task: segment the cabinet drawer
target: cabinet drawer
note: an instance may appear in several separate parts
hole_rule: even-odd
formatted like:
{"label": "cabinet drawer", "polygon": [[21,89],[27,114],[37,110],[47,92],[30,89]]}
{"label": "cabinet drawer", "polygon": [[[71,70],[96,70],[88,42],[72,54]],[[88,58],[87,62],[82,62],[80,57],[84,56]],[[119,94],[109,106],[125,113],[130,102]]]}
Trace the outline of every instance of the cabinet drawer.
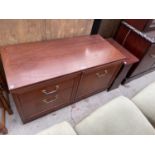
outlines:
{"label": "cabinet drawer", "polygon": [[21,117],[24,123],[29,122],[29,121],[39,117],[52,111],[56,110],[61,107],[69,104],[72,103],[74,91],[74,87],[77,83],[77,81],[79,78],[79,72],[78,74],[65,76],[60,78],[54,79],[40,83],[36,84],[33,86],[31,86],[17,90],[16,91],[13,95],[14,99],[16,100],[16,104]]}
{"label": "cabinet drawer", "polygon": [[93,93],[101,91],[108,88],[111,83],[113,80],[113,79],[118,72],[121,66],[121,64],[120,62],[117,62],[110,64],[100,67],[95,68],[95,69],[83,72],[83,74],[79,85],[77,94],[76,98],[78,99],[82,98],[86,96],[88,96]]}
{"label": "cabinet drawer", "polygon": [[20,94],[29,92],[34,93],[32,92],[36,93],[36,90],[39,94],[39,96],[42,95],[40,96],[51,93],[51,95],[53,91],[53,94],[56,90],[56,92],[62,90],[67,89],[65,88],[69,88],[73,86],[74,80],[78,75],[78,74],[73,75],[75,76],[71,76],[63,77],[59,78],[46,81],[32,85],[20,88],[13,91],[13,94]]}
{"label": "cabinet drawer", "polygon": [[72,88],[70,88],[63,90],[49,95],[45,95],[39,96],[39,93],[37,92],[33,92],[33,94],[29,93],[22,94],[17,96],[19,101],[20,101],[20,106],[22,111],[21,111],[23,116],[25,120],[30,119],[34,117],[39,117],[41,113],[42,114],[45,113],[49,111],[55,110],[55,108],[59,107],[66,104],[69,104],[70,102],[72,92]]}
{"label": "cabinet drawer", "polygon": [[27,92],[23,93],[23,97],[25,94],[25,96],[29,96],[29,98],[33,100],[34,96],[36,98],[41,98],[41,99],[43,98],[59,92],[64,90],[68,88],[72,88],[73,86],[74,80],[72,79],[69,80],[71,81],[66,81],[53,83],[51,82],[52,83],[48,86],[43,84],[44,85],[37,87],[36,85],[36,88],[32,89]]}

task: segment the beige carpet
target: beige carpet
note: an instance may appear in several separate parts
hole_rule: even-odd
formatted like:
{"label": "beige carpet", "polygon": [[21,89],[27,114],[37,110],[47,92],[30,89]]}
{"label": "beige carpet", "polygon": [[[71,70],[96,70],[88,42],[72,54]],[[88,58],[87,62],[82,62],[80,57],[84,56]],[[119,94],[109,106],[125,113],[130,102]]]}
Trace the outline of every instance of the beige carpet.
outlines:
{"label": "beige carpet", "polygon": [[93,111],[107,102],[112,99],[120,95],[123,95],[129,98],[130,98],[143,88],[152,82],[155,81],[155,72],[152,72],[127,84],[123,86],[120,86],[119,88],[112,91],[108,92],[105,91],[98,94],[85,99],[72,105],[59,110],[49,114],[43,117],[31,122],[24,125],[22,123],[18,114],[14,103],[12,99],[11,103],[14,113],[15,114],[11,116],[7,115],[7,127],[9,131],[9,134],[34,134],[55,124],[64,121],[69,121],[73,126],[78,122],[89,114]]}

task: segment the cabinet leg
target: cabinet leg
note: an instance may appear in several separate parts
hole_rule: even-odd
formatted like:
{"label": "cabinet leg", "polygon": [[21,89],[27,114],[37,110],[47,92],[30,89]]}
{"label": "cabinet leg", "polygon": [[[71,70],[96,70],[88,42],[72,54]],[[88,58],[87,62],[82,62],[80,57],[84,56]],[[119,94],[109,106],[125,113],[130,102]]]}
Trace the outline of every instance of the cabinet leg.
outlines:
{"label": "cabinet leg", "polygon": [[5,115],[5,109],[3,109],[2,114],[1,127],[0,132],[3,134],[7,134],[8,132],[7,128],[5,126],[5,118],[6,120]]}
{"label": "cabinet leg", "polygon": [[3,95],[4,94],[0,94],[0,100],[4,107],[10,115],[14,113],[13,112],[8,102]]}
{"label": "cabinet leg", "polygon": [[8,134],[8,132],[7,128],[3,128],[2,130],[1,128],[1,133],[4,135]]}

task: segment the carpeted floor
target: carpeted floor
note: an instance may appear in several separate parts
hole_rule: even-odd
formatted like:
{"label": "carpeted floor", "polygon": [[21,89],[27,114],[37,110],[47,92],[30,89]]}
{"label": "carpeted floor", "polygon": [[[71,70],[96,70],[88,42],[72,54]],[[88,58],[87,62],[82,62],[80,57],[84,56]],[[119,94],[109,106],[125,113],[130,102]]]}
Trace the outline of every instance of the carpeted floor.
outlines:
{"label": "carpeted floor", "polygon": [[153,72],[148,74],[131,82],[112,91],[108,92],[105,91],[85,99],[81,101],[69,106],[49,114],[43,117],[26,124],[22,124],[14,103],[12,99],[11,98],[11,103],[14,113],[12,116],[7,115],[7,124],[6,124],[9,131],[9,134],[25,134],[23,135],[30,134],[34,134],[55,124],[64,121],[69,121],[73,126],[82,119],[99,107],[105,104],[110,100],[118,96],[123,95],[129,98],[133,96],[139,91],[149,84],[155,81],[155,71]]}

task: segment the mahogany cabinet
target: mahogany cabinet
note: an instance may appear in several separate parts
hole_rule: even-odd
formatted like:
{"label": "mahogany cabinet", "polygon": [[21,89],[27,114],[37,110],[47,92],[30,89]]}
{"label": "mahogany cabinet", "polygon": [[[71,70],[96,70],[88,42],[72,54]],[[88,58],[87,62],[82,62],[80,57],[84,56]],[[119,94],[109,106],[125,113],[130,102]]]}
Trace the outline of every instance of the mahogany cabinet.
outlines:
{"label": "mahogany cabinet", "polygon": [[145,31],[144,32],[155,30],[155,20],[153,19],[125,19],[125,23],[126,22],[130,25],[141,31]]}
{"label": "mahogany cabinet", "polygon": [[119,50],[113,46],[107,41],[98,35],[93,35],[91,36],[84,36],[72,38],[49,41],[30,43],[21,44],[8,46],[4,47],[1,51],[2,62],[7,82],[8,88],[12,95],[21,118],[24,123],[28,122],[46,114],[53,111],[61,108],[98,92],[108,89],[118,73],[123,63],[125,56],[119,52]]}
{"label": "mahogany cabinet", "polygon": [[126,82],[143,75],[144,74],[152,71],[155,70],[155,31],[151,31],[146,33],[144,33],[136,29],[127,23],[126,22],[122,22],[114,38],[118,43],[124,47],[139,59],[139,62],[132,66],[127,75]]}

